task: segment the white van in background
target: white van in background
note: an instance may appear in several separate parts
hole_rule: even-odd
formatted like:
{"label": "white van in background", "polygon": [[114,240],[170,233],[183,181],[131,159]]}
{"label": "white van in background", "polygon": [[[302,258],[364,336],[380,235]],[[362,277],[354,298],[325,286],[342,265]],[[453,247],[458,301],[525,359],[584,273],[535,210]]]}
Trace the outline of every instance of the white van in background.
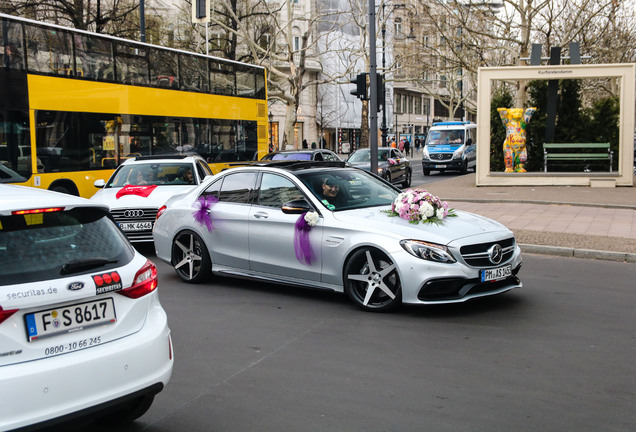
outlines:
{"label": "white van in background", "polygon": [[428,133],[423,150],[422,162],[423,174],[427,177],[433,169],[439,171],[454,170],[458,170],[463,174],[467,173],[469,168],[475,170],[476,166],[476,124],[468,122],[456,121],[451,122],[442,122],[434,123]]}

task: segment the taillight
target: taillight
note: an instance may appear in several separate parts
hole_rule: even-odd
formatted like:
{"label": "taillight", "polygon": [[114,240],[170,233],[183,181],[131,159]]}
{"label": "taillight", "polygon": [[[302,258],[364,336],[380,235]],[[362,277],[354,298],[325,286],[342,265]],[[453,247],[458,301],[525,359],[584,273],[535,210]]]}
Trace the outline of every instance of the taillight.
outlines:
{"label": "taillight", "polygon": [[15,313],[19,310],[18,309],[12,310],[4,310],[0,305],[0,324],[10,317]]}
{"label": "taillight", "polygon": [[145,264],[135,275],[132,286],[123,290],[117,292],[120,294],[130,298],[136,299],[148,294],[155,290],[157,287],[157,269],[153,262],[147,260]]}
{"label": "taillight", "polygon": [[65,207],[52,207],[50,208],[31,209],[27,210],[16,210],[12,211],[12,215],[38,214],[43,213],[47,213],[63,211]]}
{"label": "taillight", "polygon": [[163,205],[165,206],[160,207],[157,213],[156,218],[157,219],[167,210],[167,206]]}

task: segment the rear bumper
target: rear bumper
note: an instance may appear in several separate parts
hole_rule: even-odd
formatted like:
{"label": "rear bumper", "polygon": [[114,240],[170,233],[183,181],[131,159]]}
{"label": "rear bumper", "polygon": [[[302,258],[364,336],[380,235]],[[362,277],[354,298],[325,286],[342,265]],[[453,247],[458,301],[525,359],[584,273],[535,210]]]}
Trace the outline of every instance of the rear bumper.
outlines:
{"label": "rear bumper", "polygon": [[168,382],[172,373],[173,361],[170,333],[165,312],[158,304],[150,309],[145,324],[139,332],[121,339],[91,348],[59,356],[0,367],[0,388],[12,390],[0,393],[0,430],[6,430],[34,425],[55,423],[62,418],[68,418],[109,406],[126,399],[160,391]]}

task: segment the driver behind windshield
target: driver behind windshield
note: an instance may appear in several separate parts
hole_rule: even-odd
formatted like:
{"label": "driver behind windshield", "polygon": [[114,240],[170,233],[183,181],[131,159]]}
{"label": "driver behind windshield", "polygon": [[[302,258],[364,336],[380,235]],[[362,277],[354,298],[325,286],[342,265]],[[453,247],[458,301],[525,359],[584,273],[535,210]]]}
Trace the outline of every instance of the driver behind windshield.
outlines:
{"label": "driver behind windshield", "polygon": [[347,200],[342,191],[341,192],[340,182],[334,178],[328,177],[323,180],[321,187],[321,191],[319,191],[318,196],[321,200],[329,209],[333,210],[333,209],[345,206],[347,204]]}

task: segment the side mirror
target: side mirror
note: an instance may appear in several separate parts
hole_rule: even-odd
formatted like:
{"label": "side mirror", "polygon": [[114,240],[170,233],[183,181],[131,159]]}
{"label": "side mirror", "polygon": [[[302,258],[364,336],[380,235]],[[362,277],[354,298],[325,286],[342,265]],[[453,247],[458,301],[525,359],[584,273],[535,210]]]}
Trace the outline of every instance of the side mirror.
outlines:
{"label": "side mirror", "polygon": [[468,138],[466,141],[466,146],[470,146],[474,143],[473,142],[472,138]]}
{"label": "side mirror", "polygon": [[313,210],[312,206],[304,199],[298,199],[300,200],[295,200],[284,203],[281,208],[284,214],[300,214],[311,211]]}
{"label": "side mirror", "polygon": [[99,179],[94,182],[94,186],[97,188],[103,188],[105,185],[105,181],[103,179]]}

